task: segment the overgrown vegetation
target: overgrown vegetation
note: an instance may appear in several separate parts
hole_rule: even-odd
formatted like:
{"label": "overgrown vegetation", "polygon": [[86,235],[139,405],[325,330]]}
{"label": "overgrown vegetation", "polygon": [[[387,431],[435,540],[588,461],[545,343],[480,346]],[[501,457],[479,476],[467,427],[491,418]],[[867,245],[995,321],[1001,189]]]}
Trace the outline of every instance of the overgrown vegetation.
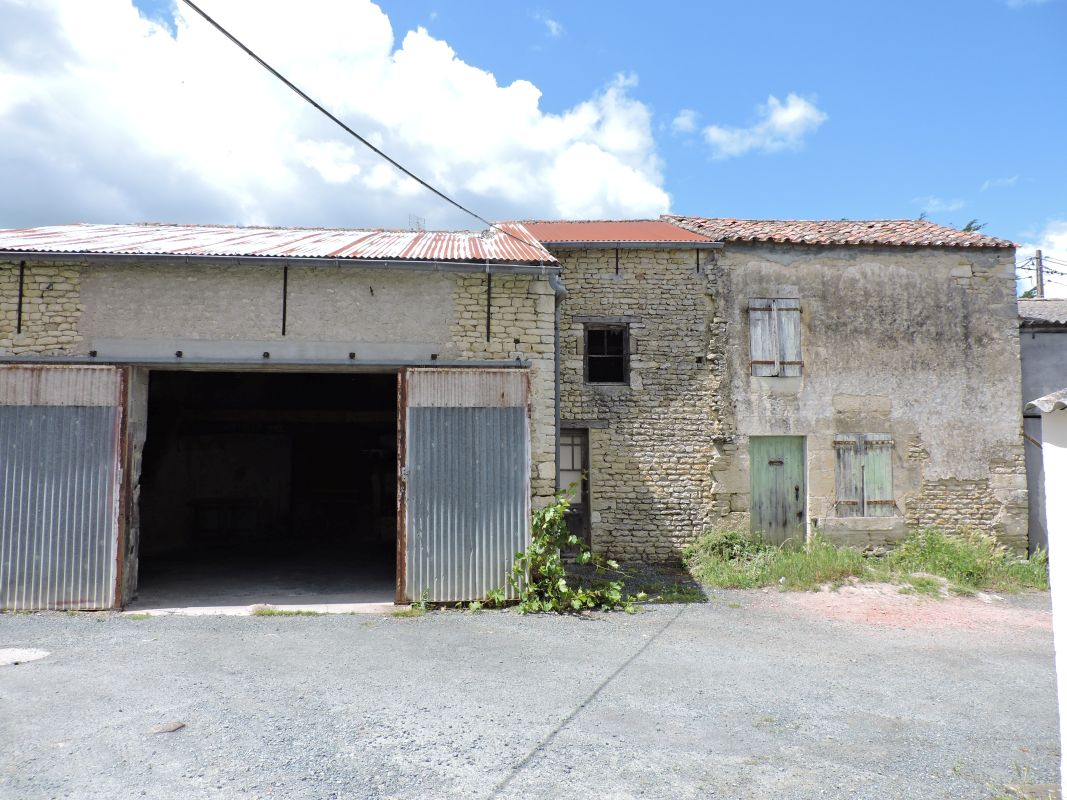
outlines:
{"label": "overgrown vegetation", "polygon": [[307,610],[292,610],[280,609],[268,606],[258,606],[252,611],[252,615],[258,617],[282,617],[311,616],[325,616],[322,612]]}
{"label": "overgrown vegetation", "polygon": [[827,585],[839,586],[849,581],[882,581],[902,584],[901,591],[940,597],[946,592],[967,595],[979,590],[1007,592],[1048,588],[1048,556],[1042,551],[1029,558],[1018,556],[996,542],[994,536],[976,531],[949,533],[933,528],[913,531],[899,546],[884,556],[868,556],[853,547],[837,547],[818,537],[805,544],[770,545],[758,536],[738,529],[711,530],[685,551],[685,562],[694,576],[706,585],[721,588],[752,588],[777,585],[784,589],[811,590]]}
{"label": "overgrown vegetation", "polygon": [[[566,522],[566,513],[570,504],[561,492],[553,503],[534,513],[532,521],[532,535],[529,547],[515,557],[509,582],[518,596],[517,609],[520,613],[552,612],[561,613],[593,609],[634,611],[636,602],[648,599],[643,592],[632,595],[624,594],[624,576],[617,562],[596,556],[569,529]],[[503,604],[504,590],[496,590],[478,607]],[[572,559],[575,564],[583,568],[581,574],[568,573],[567,561]]]}

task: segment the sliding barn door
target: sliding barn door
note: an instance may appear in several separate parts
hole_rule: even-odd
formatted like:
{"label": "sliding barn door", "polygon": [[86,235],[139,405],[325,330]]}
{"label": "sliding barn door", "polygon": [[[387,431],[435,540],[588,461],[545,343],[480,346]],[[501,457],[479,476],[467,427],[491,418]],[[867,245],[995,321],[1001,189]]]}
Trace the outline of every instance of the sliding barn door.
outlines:
{"label": "sliding barn door", "polygon": [[105,609],[115,606],[122,474],[120,460],[123,423],[124,379],[122,368],[102,366],[6,366],[0,366],[0,610],[81,609]]}
{"label": "sliding barn door", "polygon": [[408,369],[400,378],[400,535],[398,539],[398,603],[415,601],[450,602],[481,599],[493,588],[505,588],[514,556],[528,545],[530,529],[530,446],[527,372],[517,369]]}

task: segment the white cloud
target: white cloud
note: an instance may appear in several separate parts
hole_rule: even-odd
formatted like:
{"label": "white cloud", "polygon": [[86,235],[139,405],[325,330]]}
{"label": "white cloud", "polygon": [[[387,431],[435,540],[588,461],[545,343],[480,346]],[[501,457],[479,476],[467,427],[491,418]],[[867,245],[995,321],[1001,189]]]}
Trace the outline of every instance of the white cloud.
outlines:
{"label": "white cloud", "polygon": [[671,125],[672,130],[676,133],[691,133],[696,130],[699,115],[695,110],[689,109],[682,109],[673,119]]}
{"label": "white cloud", "polygon": [[922,211],[929,213],[941,213],[954,211],[963,208],[966,204],[964,200],[958,199],[947,199],[934,196],[914,197],[911,202],[920,207]]}
{"label": "white cloud", "polygon": [[996,188],[1005,188],[1013,186],[1019,181],[1019,175],[1014,175],[1006,178],[988,179],[984,181],[980,188],[982,192]]}
{"label": "white cloud", "polygon": [[[1047,223],[1034,242],[1020,244],[1017,250],[1017,262],[1021,264],[1034,255],[1037,249],[1042,250],[1047,270],[1055,271],[1046,273],[1045,296],[1067,298],[1067,275],[1054,273],[1067,273],[1067,235],[1067,220],[1054,220]],[[1034,285],[1034,273],[1031,269],[1018,273],[1026,279],[1021,285],[1024,290]]]}
{"label": "white cloud", "polygon": [[[128,0],[0,0],[0,180],[19,191],[0,194],[0,227],[79,221],[158,220],[261,224],[405,226],[410,213],[425,217],[429,226],[478,226],[369,152],[296,97],[198,17],[178,4],[175,36],[139,15]],[[585,101],[559,115],[542,112],[538,87],[523,79],[501,87],[492,74],[460,60],[450,46],[421,28],[407,33],[397,47],[388,17],[369,0],[338,4],[329,0],[306,0],[298,9],[286,0],[234,0],[213,10],[218,21],[363,135],[440,188],[490,218],[577,216],[655,216],[670,209],[647,107],[632,96],[635,78],[620,76]]]}
{"label": "white cloud", "polygon": [[532,19],[543,24],[548,35],[553,38],[560,38],[565,32],[565,28],[559,21],[542,12],[538,11],[531,14]]}
{"label": "white cloud", "polygon": [[791,92],[784,103],[774,96],[770,96],[766,104],[758,107],[759,120],[748,128],[730,128],[714,125],[704,128],[704,138],[713,149],[713,156],[718,159],[742,155],[750,151],[763,152],[773,152],[788,149],[799,149],[803,142],[804,137],[818,129],[828,118],[827,114],[818,109],[813,103]]}

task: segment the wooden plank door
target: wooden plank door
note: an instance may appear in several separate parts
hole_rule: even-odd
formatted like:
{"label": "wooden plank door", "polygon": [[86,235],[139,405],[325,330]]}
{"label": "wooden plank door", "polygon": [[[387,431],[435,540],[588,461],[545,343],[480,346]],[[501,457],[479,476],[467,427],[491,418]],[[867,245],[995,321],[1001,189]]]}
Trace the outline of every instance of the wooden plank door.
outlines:
{"label": "wooden plank door", "polygon": [[750,437],[751,515],[751,530],[760,534],[770,543],[779,544],[791,539],[798,542],[804,542],[806,526],[805,450],[803,437],[785,436]]}

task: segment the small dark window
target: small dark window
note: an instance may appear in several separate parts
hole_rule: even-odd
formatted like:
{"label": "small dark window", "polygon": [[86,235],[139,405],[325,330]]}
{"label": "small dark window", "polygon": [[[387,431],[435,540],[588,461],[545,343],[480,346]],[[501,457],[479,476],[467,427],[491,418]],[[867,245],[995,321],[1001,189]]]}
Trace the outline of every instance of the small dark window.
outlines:
{"label": "small dark window", "polygon": [[602,325],[600,326],[587,326],[585,333],[585,375],[587,383],[610,383],[623,384],[628,383],[629,361],[629,333],[627,325]]}
{"label": "small dark window", "polygon": [[562,430],[560,437],[559,490],[565,493],[571,505],[566,514],[566,521],[571,532],[588,545],[590,544],[590,520],[589,449],[588,431],[581,429]]}

